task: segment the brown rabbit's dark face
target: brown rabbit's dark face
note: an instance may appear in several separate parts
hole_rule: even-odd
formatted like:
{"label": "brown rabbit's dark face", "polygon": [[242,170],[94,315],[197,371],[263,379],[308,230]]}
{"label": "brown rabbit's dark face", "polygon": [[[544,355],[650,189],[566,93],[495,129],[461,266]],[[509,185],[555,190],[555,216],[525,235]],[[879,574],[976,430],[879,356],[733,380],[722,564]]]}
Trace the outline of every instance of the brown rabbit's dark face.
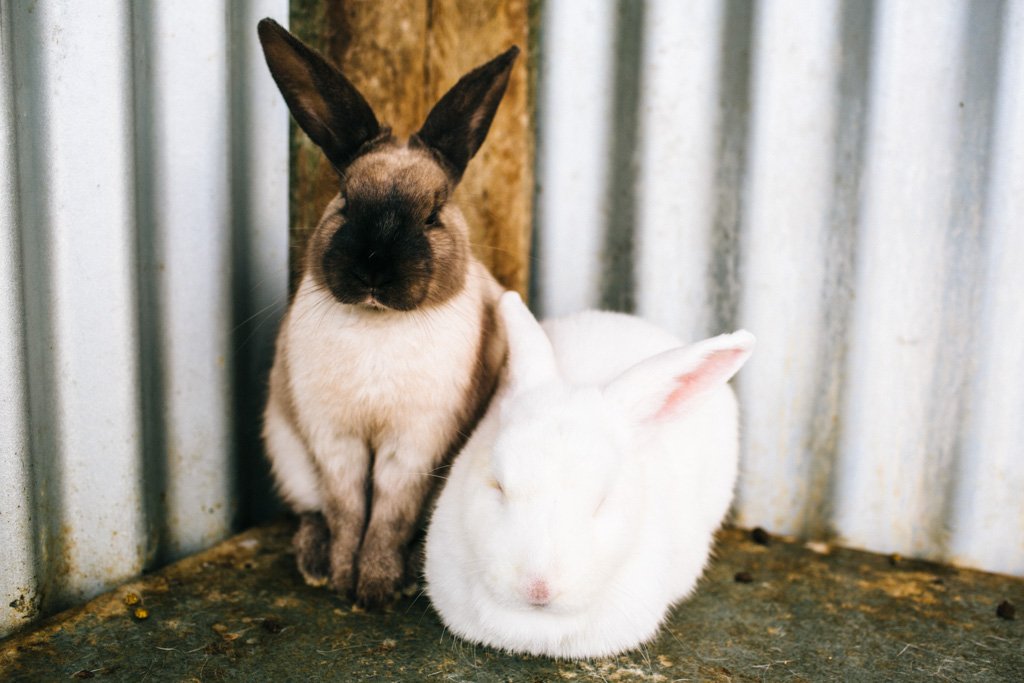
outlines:
{"label": "brown rabbit's dark face", "polygon": [[407,310],[443,302],[461,290],[465,280],[469,249],[466,227],[458,210],[446,202],[451,191],[449,177],[428,152],[387,143],[355,160],[345,172],[340,195],[328,208],[310,244],[307,260],[311,275],[340,302],[382,309]]}

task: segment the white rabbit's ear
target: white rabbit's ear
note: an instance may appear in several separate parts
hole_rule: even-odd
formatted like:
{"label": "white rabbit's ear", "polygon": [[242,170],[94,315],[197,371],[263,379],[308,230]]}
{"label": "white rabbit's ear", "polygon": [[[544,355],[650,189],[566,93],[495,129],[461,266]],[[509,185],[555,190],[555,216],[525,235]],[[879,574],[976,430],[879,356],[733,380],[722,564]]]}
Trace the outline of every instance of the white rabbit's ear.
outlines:
{"label": "white rabbit's ear", "polygon": [[549,340],[543,329],[517,293],[513,291],[506,291],[499,300],[498,309],[507,334],[508,352],[507,378],[510,389],[513,394],[522,392],[551,380],[558,376],[554,352]]}
{"label": "white rabbit's ear", "polygon": [[754,335],[744,330],[722,335],[687,346],[670,350],[645,360],[625,371],[605,387],[605,395],[625,410],[631,419],[638,421],[670,419],[686,412],[700,401],[712,390],[726,383],[740,368],[750,356],[756,341]]}

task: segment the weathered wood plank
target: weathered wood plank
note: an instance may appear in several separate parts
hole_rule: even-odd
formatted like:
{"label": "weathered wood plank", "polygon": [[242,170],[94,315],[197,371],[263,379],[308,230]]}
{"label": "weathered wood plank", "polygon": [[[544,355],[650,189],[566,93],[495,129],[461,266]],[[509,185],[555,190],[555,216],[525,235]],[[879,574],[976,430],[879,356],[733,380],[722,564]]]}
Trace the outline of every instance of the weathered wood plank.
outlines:
{"label": "weathered wood plank", "polygon": [[469,69],[490,59],[515,43],[524,51],[513,70],[507,92],[484,145],[469,167],[456,195],[472,229],[478,256],[504,285],[525,293],[528,275],[533,177],[533,152],[527,72],[529,39],[528,6],[526,0],[453,0],[431,3],[430,29],[428,33],[427,67],[430,103],[436,101]]}
{"label": "weathered wood plank", "polygon": [[[431,107],[465,72],[514,44],[528,49],[529,11],[527,0],[447,0],[394,0],[384,3],[367,0],[292,0],[291,31],[333,60],[363,93],[381,120],[403,138],[419,128]],[[471,164],[456,195],[470,225],[475,252],[503,284],[524,292],[527,285],[533,178],[533,141],[526,58],[522,57],[513,71],[509,88],[483,148]],[[320,152],[297,127],[293,127],[291,195],[291,248],[293,281],[307,240],[329,198],[337,191],[337,177]]]}

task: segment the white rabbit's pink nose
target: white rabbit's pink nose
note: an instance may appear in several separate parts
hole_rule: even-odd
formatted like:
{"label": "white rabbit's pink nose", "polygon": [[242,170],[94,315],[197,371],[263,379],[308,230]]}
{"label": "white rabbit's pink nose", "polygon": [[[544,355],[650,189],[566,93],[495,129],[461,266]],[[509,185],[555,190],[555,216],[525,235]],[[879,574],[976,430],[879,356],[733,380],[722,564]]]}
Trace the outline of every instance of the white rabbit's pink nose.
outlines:
{"label": "white rabbit's pink nose", "polygon": [[551,599],[551,590],[547,582],[542,579],[533,579],[527,584],[526,591],[527,599],[531,605],[540,606],[544,606],[550,603]]}

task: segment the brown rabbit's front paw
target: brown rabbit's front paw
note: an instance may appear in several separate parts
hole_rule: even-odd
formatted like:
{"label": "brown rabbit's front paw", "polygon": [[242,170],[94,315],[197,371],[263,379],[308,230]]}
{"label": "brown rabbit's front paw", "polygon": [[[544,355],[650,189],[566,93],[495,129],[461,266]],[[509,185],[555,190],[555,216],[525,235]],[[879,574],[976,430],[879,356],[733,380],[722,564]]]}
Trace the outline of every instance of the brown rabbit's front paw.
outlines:
{"label": "brown rabbit's front paw", "polygon": [[330,554],[330,579],[328,583],[330,589],[345,596],[353,587],[355,570],[355,555],[349,544],[333,539]]}
{"label": "brown rabbit's front paw", "polygon": [[293,538],[293,543],[296,554],[297,566],[306,584],[317,587],[325,585],[328,580],[330,569],[330,534],[323,516],[318,513],[303,513],[300,518],[299,527]]}
{"label": "brown rabbit's front paw", "polygon": [[349,593],[353,585],[353,572],[350,566],[349,568],[333,572],[328,583],[328,587],[333,591],[344,597]]}
{"label": "brown rabbit's front paw", "polygon": [[337,557],[332,553],[330,577],[328,584],[330,589],[340,594],[345,595],[352,589],[354,582],[354,562],[352,556],[347,556],[347,558]]}
{"label": "brown rabbit's front paw", "polygon": [[399,553],[368,553],[360,556],[358,582],[356,588],[356,600],[360,605],[371,608],[378,607],[393,600],[396,592],[400,589],[403,577],[404,563]]}

